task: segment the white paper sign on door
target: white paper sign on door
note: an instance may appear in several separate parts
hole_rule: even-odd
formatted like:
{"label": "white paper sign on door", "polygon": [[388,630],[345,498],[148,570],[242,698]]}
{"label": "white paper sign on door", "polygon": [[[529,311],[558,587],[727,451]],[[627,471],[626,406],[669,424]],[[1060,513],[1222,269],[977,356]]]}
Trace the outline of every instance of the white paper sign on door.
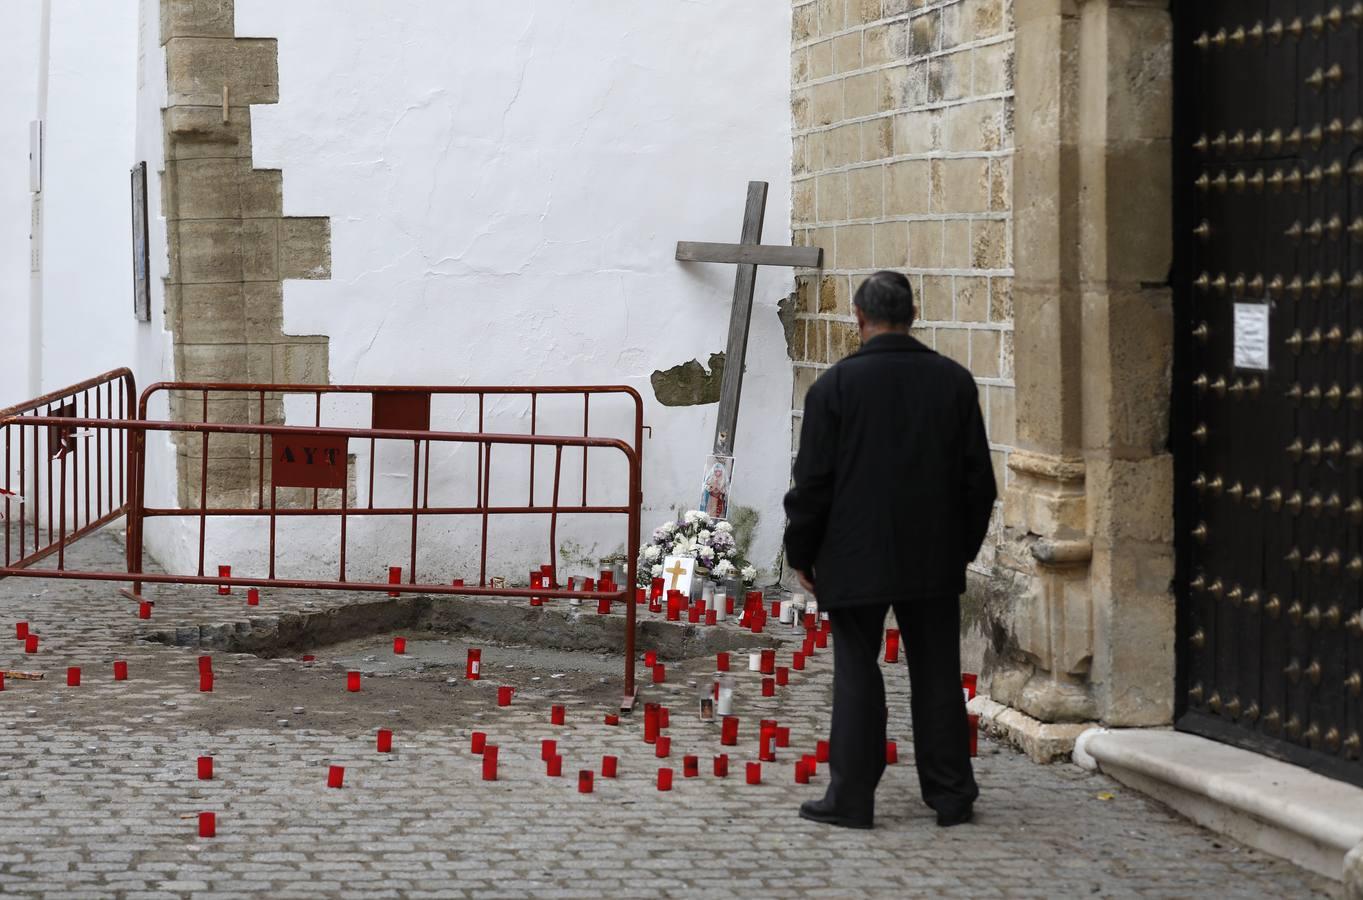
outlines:
{"label": "white paper sign on door", "polygon": [[1269,306],[1265,303],[1236,303],[1234,307],[1234,366],[1238,368],[1264,370],[1269,369]]}

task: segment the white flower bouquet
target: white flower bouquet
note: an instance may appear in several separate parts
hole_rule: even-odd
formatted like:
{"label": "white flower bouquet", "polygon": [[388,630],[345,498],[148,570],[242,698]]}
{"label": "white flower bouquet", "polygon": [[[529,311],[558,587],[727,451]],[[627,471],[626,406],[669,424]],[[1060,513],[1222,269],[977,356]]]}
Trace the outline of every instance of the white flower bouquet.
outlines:
{"label": "white flower bouquet", "polygon": [[716,519],[700,511],[688,511],[681,522],[667,522],[655,529],[649,543],[641,549],[638,570],[638,585],[648,587],[654,578],[663,576],[663,560],[668,557],[682,557],[696,560],[697,574],[717,579],[740,578],[750,585],[757,575],[757,570],[739,554],[732,526],[728,521]]}

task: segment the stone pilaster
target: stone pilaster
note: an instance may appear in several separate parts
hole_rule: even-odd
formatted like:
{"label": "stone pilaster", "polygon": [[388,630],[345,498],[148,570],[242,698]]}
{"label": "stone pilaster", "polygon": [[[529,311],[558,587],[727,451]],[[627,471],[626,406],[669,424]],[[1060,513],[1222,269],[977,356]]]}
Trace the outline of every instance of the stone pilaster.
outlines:
{"label": "stone pilaster", "polygon": [[1096,718],[1113,725],[1160,724],[1172,718],[1174,638],[1172,522],[1172,459],[1167,450],[1172,313],[1167,281],[1172,249],[1170,232],[1171,36],[1167,4],[1153,0],[1017,0],[1017,136],[1014,228],[1016,263],[1014,291],[1018,449],[1011,455],[1000,565],[1013,571],[1020,589],[990,609],[995,641],[991,696],[1045,722]]}
{"label": "stone pilaster", "polygon": [[[324,217],[284,217],[282,172],[256,169],[251,160],[251,105],[279,102],[277,44],[273,39],[235,38],[233,0],[161,0],[161,30],[167,58],[168,98],[163,114],[164,141],[163,212],[167,221],[169,268],[166,289],[166,320],[173,334],[175,375],[178,381],[327,383],[327,337],[284,334],[282,280],[330,278],[330,220]],[[251,506],[256,500],[259,446],[254,439],[215,436],[208,447],[210,503]],[[179,497],[182,505],[197,505],[202,442],[196,438],[179,442]],[[238,423],[262,421],[259,405],[248,400],[211,398],[207,415],[215,421]],[[171,396],[171,417],[185,421],[201,421],[204,412],[200,395]],[[282,422],[282,407],[274,400],[266,405],[264,422]]]}

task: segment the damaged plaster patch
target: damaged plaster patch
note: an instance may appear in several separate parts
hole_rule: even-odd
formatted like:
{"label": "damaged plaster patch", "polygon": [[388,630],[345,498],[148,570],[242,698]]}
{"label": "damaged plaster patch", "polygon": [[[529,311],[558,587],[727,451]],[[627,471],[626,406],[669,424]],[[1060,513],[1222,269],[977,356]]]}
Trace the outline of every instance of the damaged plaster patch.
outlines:
{"label": "damaged plaster patch", "polygon": [[699,361],[693,360],[667,370],[656,371],[649,377],[657,400],[665,406],[675,407],[705,405],[718,402],[726,357],[724,353],[710,354],[708,373]]}
{"label": "damaged plaster patch", "polygon": [[800,309],[800,290],[798,289],[778,301],[778,316],[782,324],[789,357],[793,360],[797,358],[794,343],[797,327],[797,315]]}

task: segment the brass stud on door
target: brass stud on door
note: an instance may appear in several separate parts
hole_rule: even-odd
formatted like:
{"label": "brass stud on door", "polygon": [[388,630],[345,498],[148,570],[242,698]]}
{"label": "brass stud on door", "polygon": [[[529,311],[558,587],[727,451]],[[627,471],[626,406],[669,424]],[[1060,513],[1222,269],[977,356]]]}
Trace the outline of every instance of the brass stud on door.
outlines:
{"label": "brass stud on door", "polygon": [[1284,730],[1287,735],[1295,741],[1301,735],[1302,728],[1300,718],[1295,714],[1287,720],[1284,726]]}
{"label": "brass stud on door", "polygon": [[1207,321],[1202,321],[1198,326],[1193,329],[1192,334],[1195,340],[1204,345],[1208,342],[1210,331]]}
{"label": "brass stud on door", "polygon": [[1212,229],[1208,220],[1202,220],[1199,225],[1193,229],[1193,234],[1201,240],[1205,241],[1209,239],[1212,233]]}
{"label": "brass stud on door", "polygon": [[1355,241],[1363,242],[1363,217],[1359,217],[1352,222],[1348,228],[1348,232],[1351,238]]}
{"label": "brass stud on door", "polygon": [[[1243,496],[1244,490],[1241,482],[1237,481],[1231,487],[1227,489],[1226,494],[1229,499],[1238,504],[1241,500]],[[1237,380],[1236,384],[1239,385],[1241,381]]]}
{"label": "brass stud on door", "polygon": [[1341,744],[1341,736],[1338,727],[1331,727],[1324,736],[1323,740],[1326,748],[1332,752],[1338,752]]}
{"label": "brass stud on door", "polygon": [[1314,630],[1318,629],[1320,624],[1321,614],[1318,606],[1313,604],[1306,612],[1303,617],[1304,620],[1309,627]]}
{"label": "brass stud on door", "polygon": [[1284,342],[1287,347],[1295,354],[1299,354],[1303,346],[1304,340],[1299,328],[1293,332]]}
{"label": "brass stud on door", "polygon": [[1206,640],[1206,636],[1205,632],[1202,628],[1198,628],[1189,639],[1192,646],[1197,649],[1201,649],[1205,646]]}
{"label": "brass stud on door", "polygon": [[1302,736],[1303,740],[1309,745],[1314,748],[1318,745],[1321,739],[1321,730],[1318,724],[1312,721]]}
{"label": "brass stud on door", "polygon": [[1314,465],[1319,463],[1323,453],[1323,448],[1318,440],[1312,442],[1306,449],[1305,454],[1306,458]]}
{"label": "brass stud on door", "polygon": [[1260,708],[1257,702],[1251,702],[1249,706],[1245,709],[1244,717],[1247,722],[1252,723],[1258,719],[1260,714]]}
{"label": "brass stud on door", "polygon": [[1199,573],[1190,580],[1190,588],[1194,591],[1200,591],[1206,586],[1205,574]]}
{"label": "brass stud on door", "polygon": [[1318,68],[1305,80],[1306,84],[1314,90],[1320,91],[1326,87],[1338,85],[1343,79],[1343,72],[1340,64],[1333,64],[1328,69]]}
{"label": "brass stud on door", "polygon": [[1250,592],[1244,599],[1244,604],[1247,609],[1251,611],[1257,609],[1260,601],[1260,593],[1256,590]]}
{"label": "brass stud on door", "polygon": [[1356,554],[1350,561],[1346,567],[1346,572],[1352,580],[1359,580],[1363,575],[1363,558]]}
{"label": "brass stud on door", "polygon": [[1208,539],[1209,531],[1204,521],[1192,529],[1191,536],[1200,543],[1206,543]]}
{"label": "brass stud on door", "polygon": [[1346,755],[1351,759],[1355,759],[1359,757],[1361,748],[1363,750],[1363,741],[1358,732],[1352,732],[1348,738],[1344,740],[1342,746]]}
{"label": "brass stud on door", "polygon": [[1293,547],[1284,557],[1284,561],[1288,563],[1293,569],[1298,568],[1301,562],[1302,555],[1298,547]]}
{"label": "brass stud on door", "polygon": [[1353,524],[1363,524],[1363,499],[1355,498],[1344,511],[1346,513]]}
{"label": "brass stud on door", "polygon": [[1363,613],[1355,613],[1346,621],[1345,626],[1346,630],[1353,636],[1357,638],[1363,638]]}
{"label": "brass stud on door", "polygon": [[1224,590],[1223,581],[1219,578],[1217,578],[1207,587],[1206,592],[1213,597],[1219,599]]}
{"label": "brass stud on door", "polygon": [[1274,488],[1266,498],[1271,510],[1277,513],[1280,509],[1282,504],[1282,494],[1280,489]]}
{"label": "brass stud on door", "polygon": [[1192,437],[1198,444],[1205,445],[1207,441],[1209,432],[1205,423],[1201,423],[1192,431]]}
{"label": "brass stud on door", "polygon": [[1307,510],[1311,513],[1313,517],[1319,517],[1324,505],[1324,499],[1316,492],[1305,504]]}
{"label": "brass stud on door", "polygon": [[[1301,623],[1303,612],[1302,606],[1300,600],[1294,600],[1287,610],[1287,616],[1294,626],[1299,626]],[[1294,659],[1293,666],[1297,665]]]}
{"label": "brass stud on door", "polygon": [[1283,673],[1294,686],[1299,683],[1301,675],[1301,667],[1299,661],[1293,658],[1287,666],[1283,668]]}
{"label": "brass stud on door", "polygon": [[1326,556],[1323,562],[1324,567],[1328,573],[1334,574],[1338,572],[1341,564],[1341,553],[1336,549],[1332,549]]}
{"label": "brass stud on door", "polygon": [[1188,695],[1191,702],[1195,704],[1200,704],[1203,696],[1203,688],[1200,682],[1196,684],[1189,690]]}
{"label": "brass stud on door", "polygon": [[1286,447],[1286,454],[1294,461],[1300,461],[1303,455],[1304,449],[1303,443],[1299,437]]}
{"label": "brass stud on door", "polygon": [[1238,719],[1242,708],[1238,695],[1234,695],[1226,704],[1225,708],[1227,713],[1233,720]]}
{"label": "brass stud on door", "polygon": [[1256,485],[1246,494],[1245,498],[1248,505],[1253,509],[1258,509],[1262,502],[1263,497],[1261,488]]}
{"label": "brass stud on door", "polygon": [[1269,712],[1264,719],[1264,723],[1266,730],[1276,735],[1280,731],[1281,715],[1276,707],[1271,707]]}
{"label": "brass stud on door", "polygon": [[1355,671],[1344,680],[1343,685],[1351,696],[1356,697],[1363,696],[1363,672]]}
{"label": "brass stud on door", "polygon": [[1239,607],[1243,594],[1243,589],[1237,584],[1226,594],[1226,599],[1234,606]]}
{"label": "brass stud on door", "polygon": [[1199,191],[1204,192],[1209,190],[1211,183],[1211,179],[1209,175],[1204,172],[1195,180],[1194,185]]}
{"label": "brass stud on door", "polygon": [[1342,615],[1342,610],[1338,604],[1332,604],[1325,612],[1323,616],[1323,621],[1327,628],[1334,629],[1339,627]]}
{"label": "brass stud on door", "polygon": [[1363,441],[1355,441],[1345,455],[1346,457],[1353,466],[1359,466],[1363,465]]}
{"label": "brass stud on door", "polygon": [[1312,549],[1311,553],[1306,556],[1305,561],[1310,569],[1314,572],[1319,572],[1323,561],[1323,555],[1319,546]]}
{"label": "brass stud on door", "polygon": [[1271,619],[1277,619],[1281,610],[1281,599],[1275,594],[1271,594],[1268,600],[1264,605],[1264,611]]}
{"label": "brass stud on door", "polygon": [[1208,699],[1207,704],[1208,708],[1214,712],[1219,713],[1222,707],[1222,700],[1219,691],[1214,691]]}

